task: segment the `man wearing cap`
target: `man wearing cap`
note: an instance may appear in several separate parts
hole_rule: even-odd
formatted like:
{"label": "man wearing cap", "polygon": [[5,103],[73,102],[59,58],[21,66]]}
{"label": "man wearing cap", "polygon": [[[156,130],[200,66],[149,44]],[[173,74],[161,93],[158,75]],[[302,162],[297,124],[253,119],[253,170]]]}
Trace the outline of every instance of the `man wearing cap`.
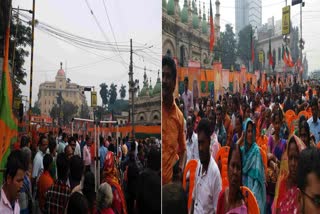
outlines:
{"label": "man wearing cap", "polygon": [[184,79],[184,91],[182,95],[182,98],[184,102],[184,116],[186,117],[188,116],[188,112],[191,107],[193,108],[194,107],[193,102],[193,96],[192,92],[188,89],[188,80],[189,82],[187,75]]}

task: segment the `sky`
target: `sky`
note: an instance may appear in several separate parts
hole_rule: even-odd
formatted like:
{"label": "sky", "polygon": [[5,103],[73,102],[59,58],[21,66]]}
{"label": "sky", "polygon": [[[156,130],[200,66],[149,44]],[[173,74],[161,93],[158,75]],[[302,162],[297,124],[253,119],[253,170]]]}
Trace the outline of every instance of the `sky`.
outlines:
{"label": "sky", "polygon": [[[133,50],[138,49],[142,49],[141,46],[147,47],[143,52],[138,50],[133,56],[134,65],[140,68],[133,68],[134,74],[134,79],[139,79],[140,90],[142,88],[144,68],[146,65],[148,79],[152,78],[152,85],[155,85],[161,61],[161,1],[139,0],[131,1],[119,0],[36,0],[36,9],[35,17],[40,23],[44,23],[67,32],[89,39],[115,43],[115,39],[118,45],[126,45],[126,52],[121,52],[122,59],[120,58],[116,48],[114,50],[102,51],[83,47],[79,48],[53,37],[47,33],[35,28],[33,82],[33,93],[32,104],[38,99],[39,85],[45,81],[54,81],[61,62],[68,78],[73,82],[85,86],[94,86],[98,93],[100,89],[99,85],[103,82],[110,86],[112,82],[116,83],[119,91],[121,83],[128,87],[129,75],[128,77],[130,56],[129,52],[130,38],[133,38]],[[24,67],[28,76],[26,77],[27,85],[22,87],[22,94],[29,97],[30,65],[30,57],[25,59]],[[13,0],[13,7],[17,8],[18,6],[23,9],[32,9],[32,0]],[[90,98],[89,93],[85,93],[89,104]],[[102,103],[100,96],[98,94],[98,104]],[[89,6],[96,18],[90,13]],[[112,30],[107,17],[108,15],[112,28]],[[107,13],[106,13],[103,2],[106,6]],[[21,12],[30,16],[28,13]]]}
{"label": "sky", "polygon": [[[304,0],[306,3],[302,10],[302,36],[305,41],[305,48],[302,53],[306,53],[309,65],[309,72],[320,68],[320,49],[316,47],[320,47],[320,28],[318,27],[320,24],[320,7],[319,0]],[[282,16],[282,9],[286,4],[286,0],[262,0],[262,24],[267,23],[268,19],[274,16],[275,23],[277,20],[281,20]],[[231,24],[235,28],[235,0],[220,0],[220,17],[221,31],[225,31],[225,24]],[[300,26],[300,5],[296,5],[291,7],[291,21],[294,26]],[[209,8],[210,0],[200,0],[201,7],[201,11],[203,6],[203,2],[205,2],[206,14]],[[215,14],[215,1],[217,0],[212,0],[213,14]],[[287,4],[291,5],[292,0],[287,0]],[[180,4],[182,8],[184,0],[180,0]],[[197,0],[197,7],[199,4],[199,0]]]}

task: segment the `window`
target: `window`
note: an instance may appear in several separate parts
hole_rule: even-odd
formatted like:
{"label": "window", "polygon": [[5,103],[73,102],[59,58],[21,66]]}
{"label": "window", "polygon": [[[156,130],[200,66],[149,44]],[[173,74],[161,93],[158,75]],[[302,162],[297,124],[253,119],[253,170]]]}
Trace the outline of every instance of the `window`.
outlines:
{"label": "window", "polygon": [[140,116],[140,121],[143,121],[144,119],[144,117],[142,116]]}
{"label": "window", "polygon": [[158,115],[155,115],[153,119],[156,120],[158,120]]}
{"label": "window", "polygon": [[279,46],[278,51],[278,61],[280,64],[281,60],[281,48]]}

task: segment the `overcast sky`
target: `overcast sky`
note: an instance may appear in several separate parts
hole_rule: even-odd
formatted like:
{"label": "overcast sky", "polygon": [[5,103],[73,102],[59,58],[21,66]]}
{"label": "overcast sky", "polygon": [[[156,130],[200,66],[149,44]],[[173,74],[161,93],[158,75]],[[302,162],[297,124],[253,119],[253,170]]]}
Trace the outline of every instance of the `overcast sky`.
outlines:
{"label": "overcast sky", "polygon": [[[303,37],[305,41],[305,48],[303,52],[307,54],[307,58],[309,63],[309,72],[320,68],[320,27],[319,29],[320,21],[320,0],[305,0],[306,3],[302,10],[303,11],[302,20]],[[282,19],[282,9],[285,5],[286,0],[262,0],[262,24],[267,23],[268,19],[274,16],[275,22]],[[224,31],[224,26],[229,23],[235,28],[235,0],[220,0],[220,13],[221,31]],[[291,8],[291,19],[293,26],[300,26],[300,5],[296,5]],[[206,12],[208,12],[209,4],[210,0],[200,0],[202,11],[203,3],[201,2],[205,2]],[[215,1],[217,0],[212,0],[213,12],[215,15]],[[182,8],[184,0],[180,0],[180,4]],[[287,3],[291,5],[292,0],[288,0]],[[199,0],[197,0],[197,8],[199,4]]]}
{"label": "overcast sky", "polygon": [[[36,19],[47,24],[71,33],[84,37],[95,40],[114,42],[114,40],[104,7],[103,2],[105,2],[108,14],[114,33],[116,40],[119,45],[128,45],[128,51],[131,37],[133,40],[133,46],[143,46],[146,42],[150,48],[145,50],[145,52],[136,52],[141,56],[133,55],[134,66],[145,67],[153,71],[147,71],[148,78],[152,77],[152,85],[154,86],[157,76],[157,71],[161,68],[160,64],[161,60],[161,1],[139,0],[132,1],[118,0],[87,0],[91,8],[106,36],[103,35],[89,9],[85,0],[36,0]],[[80,49],[57,39],[35,28],[35,34],[33,87],[33,104],[37,99],[39,84],[45,81],[53,81],[60,66],[60,62],[63,62],[63,69],[66,67],[67,78],[71,78],[71,81],[85,86],[95,86],[96,90],[100,90],[99,84],[104,82],[109,85],[114,81],[118,86],[118,91],[121,84],[126,84],[128,90],[128,67],[130,59],[129,52],[121,53],[124,63],[117,52],[109,51],[100,51],[87,48]],[[13,0],[13,7],[19,7],[25,9],[32,9],[32,0]],[[27,58],[24,67],[28,75],[26,79],[28,84],[22,88],[23,95],[29,96],[29,88],[30,58]],[[134,78],[140,80],[140,88],[142,87],[143,77],[143,69],[134,68]],[[98,104],[101,104],[100,96],[98,96]],[[91,102],[87,93],[87,102]],[[112,61],[105,58],[113,57]]]}

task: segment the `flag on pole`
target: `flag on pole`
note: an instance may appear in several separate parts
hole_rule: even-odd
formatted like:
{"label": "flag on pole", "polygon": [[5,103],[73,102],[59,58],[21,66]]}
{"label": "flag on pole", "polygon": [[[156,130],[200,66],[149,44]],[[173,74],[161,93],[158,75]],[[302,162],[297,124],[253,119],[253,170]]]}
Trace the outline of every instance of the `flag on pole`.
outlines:
{"label": "flag on pole", "polygon": [[210,52],[213,50],[214,44],[214,38],[215,40],[214,36],[215,38],[214,27],[213,18],[212,5],[211,0],[210,1],[210,42],[209,46]]}
{"label": "flag on pole", "polygon": [[268,53],[269,59],[269,65],[273,66],[274,64],[274,62],[271,49],[271,40],[269,37],[269,55]]}
{"label": "flag on pole", "polygon": [[255,58],[254,53],[254,45],[253,32],[251,28],[251,37],[250,35],[251,43],[250,41],[251,49],[251,60],[253,64],[254,61],[254,56]]}
{"label": "flag on pole", "polygon": [[[17,125],[17,121],[13,115],[12,110],[12,98],[13,100],[12,85],[9,70],[9,53],[10,31],[10,13],[4,15],[7,17],[2,17],[8,22],[4,24],[5,33],[4,42],[4,55],[2,67],[2,79],[0,89],[0,163],[5,162],[1,160],[7,155],[10,150],[10,146],[16,139],[18,126]],[[11,11],[11,1],[8,1],[9,9],[8,11]]]}

